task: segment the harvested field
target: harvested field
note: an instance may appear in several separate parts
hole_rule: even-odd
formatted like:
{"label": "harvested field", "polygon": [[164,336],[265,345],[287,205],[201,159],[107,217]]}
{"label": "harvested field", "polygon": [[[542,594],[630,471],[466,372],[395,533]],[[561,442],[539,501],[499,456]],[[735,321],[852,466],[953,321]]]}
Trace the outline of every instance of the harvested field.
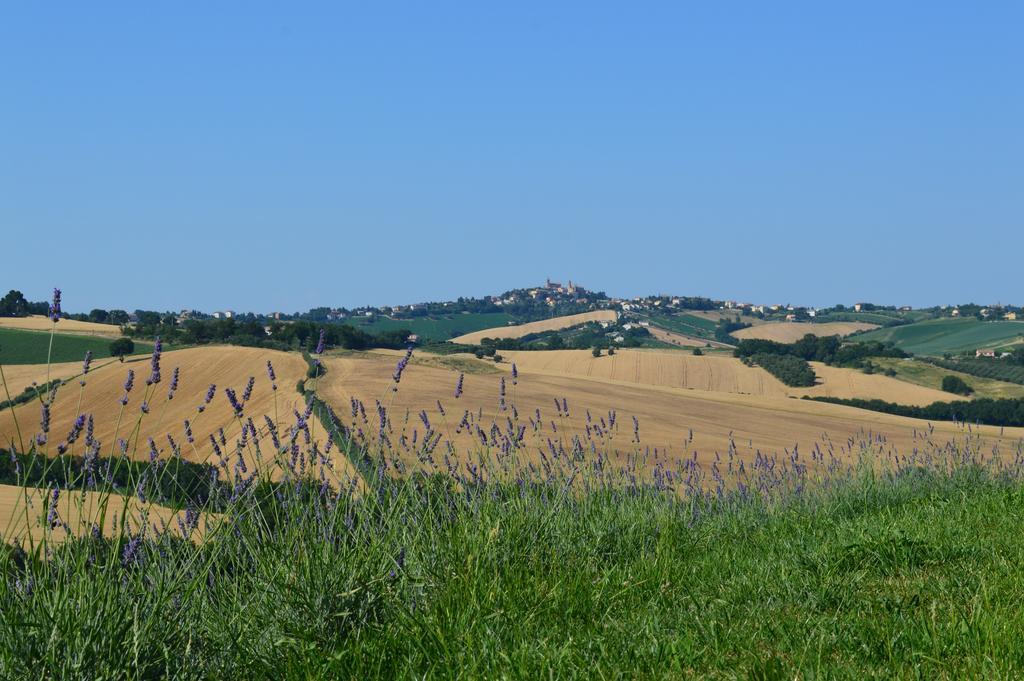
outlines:
{"label": "harvested field", "polygon": [[553,318],[519,325],[491,328],[464,335],[451,339],[453,343],[470,344],[479,344],[483,338],[518,338],[529,334],[562,329],[588,322],[605,321],[617,321],[617,313],[611,309],[590,312]]}
{"label": "harvested field", "polygon": [[[706,462],[728,451],[732,441],[739,456],[750,461],[757,451],[781,453],[797,445],[806,452],[817,446],[859,450],[863,444],[873,444],[886,451],[909,452],[926,437],[938,442],[964,436],[964,431],[949,423],[934,424],[931,432],[927,422],[841,406],[789,398],[778,395],[746,395],[634,383],[602,377],[588,377],[530,368],[524,363],[516,386],[506,373],[507,403],[516,405],[519,421],[525,425],[540,409],[542,429],[528,428],[527,445],[535,457],[548,437],[585,436],[588,410],[595,421],[617,412],[617,426],[594,445],[616,459],[639,448],[652,457],[655,449],[672,459],[695,454]],[[499,376],[466,373],[462,398],[453,397],[458,371],[412,364],[408,367],[397,392],[392,392],[395,356],[371,354],[327,358],[328,373],[320,386],[320,393],[345,421],[349,421],[351,397],[366,403],[367,420],[357,415],[350,425],[373,444],[379,425],[375,420],[374,400],[380,399],[389,414],[390,439],[406,462],[415,461],[414,438],[422,438],[425,428],[419,416],[421,409],[442,437],[437,457],[445,453],[445,441],[452,441],[457,456],[483,450],[475,425],[490,433],[492,423],[504,431],[509,418],[516,418],[511,408],[500,410]],[[990,446],[1000,441],[1012,452],[1011,444],[1024,435],[1024,428],[1007,428],[1000,439],[1000,428],[976,427],[972,433]],[[464,411],[470,411],[475,427],[459,431],[456,427]],[[570,416],[559,415],[553,404],[566,399]],[[640,443],[633,442],[632,415],[638,418]],[[445,408],[446,418],[437,409],[438,400]]]}
{"label": "harvested field", "polygon": [[[66,319],[62,319],[56,325],[58,333],[118,337],[122,334],[119,326]],[[41,331],[50,331],[53,324],[49,317],[37,315],[23,317],[0,317],[0,328],[8,328]]]}
{"label": "harvested field", "polygon": [[733,336],[739,339],[758,339],[769,340],[784,343],[792,343],[801,339],[804,335],[809,334],[823,337],[836,335],[845,336],[858,331],[864,331],[878,328],[878,325],[861,322],[832,322],[819,324],[792,322],[772,322],[746,328],[733,332]]}
{"label": "harvested field", "polygon": [[873,399],[877,399],[900,404],[923,406],[939,401],[948,401],[962,398],[940,390],[915,384],[880,374],[866,374],[860,370],[830,366],[817,362],[810,362],[819,380],[819,384],[811,388],[789,388],[790,394],[800,396]]}
{"label": "harvested field", "polygon": [[[184,520],[184,511],[177,512],[166,507],[150,503],[143,504],[134,496],[124,496],[117,494],[103,494],[91,491],[70,491],[60,495],[57,505],[58,520],[68,527],[59,526],[51,531],[49,539],[61,542],[69,536],[85,536],[90,533],[93,523],[99,521],[104,500],[106,504],[104,531],[105,536],[118,536],[120,531],[113,526],[119,524],[126,505],[125,525],[129,528],[129,533],[136,533],[141,529],[143,518],[150,524],[177,526],[178,517]],[[6,543],[22,540],[26,542],[41,540],[46,533],[46,521],[49,510],[50,490],[43,488],[25,488],[9,485],[0,485],[0,539]],[[207,515],[200,522],[195,536],[201,536],[215,516]]]}
{"label": "harvested field", "polygon": [[735,347],[716,341],[669,331],[653,325],[647,328],[653,338],[662,342],[681,347],[704,347],[709,346],[713,348],[728,348]]}
{"label": "harvested field", "polygon": [[[148,438],[153,437],[164,457],[169,454],[168,433],[181,445],[183,457],[191,461],[206,462],[212,455],[209,436],[223,428],[229,440],[228,448],[241,429],[224,391],[230,387],[241,397],[249,377],[254,377],[254,388],[244,411],[246,417],[252,417],[260,433],[265,433],[264,414],[275,420],[275,393],[277,401],[276,411],[279,429],[285,430],[294,423],[293,409],[304,409],[302,398],[296,391],[296,383],[305,377],[306,363],[299,354],[244,347],[205,346],[165,352],[162,361],[162,382],[156,385],[149,399],[149,414],[143,414],[141,408],[147,389],[145,382],[151,370],[148,359],[110,363],[90,373],[82,396],[81,413],[94,415],[94,437],[102,442],[104,457],[117,450],[115,444],[119,438],[128,441],[128,453],[135,458],[148,458]],[[79,384],[72,382],[61,388],[51,414],[48,451],[52,452],[70,430],[78,412]],[[26,442],[40,431],[40,406],[37,401],[18,406],[14,411]],[[11,410],[4,410],[0,415],[0,446],[19,442]],[[135,372],[134,386],[119,426],[117,422],[124,382],[129,368]],[[174,367],[180,367],[179,387],[172,401],[167,400],[168,387]],[[278,391],[272,391],[266,368],[267,359],[272,361],[276,372]],[[216,384],[216,395],[202,413],[197,412],[211,384]],[[190,420],[195,443],[193,447],[185,443],[183,421]],[[310,423],[315,437],[323,438],[323,427],[314,417]],[[341,461],[339,471],[350,471],[348,461]],[[266,456],[273,447],[263,449]]]}
{"label": "harvested field", "polygon": [[[3,377],[6,381],[6,386],[12,397],[22,392],[34,382],[40,385],[46,382],[47,374],[47,366],[43,364],[28,364],[24,365],[4,365],[3,370]],[[51,364],[49,368],[50,379],[66,379],[82,374],[82,361],[75,361]],[[100,367],[116,360],[105,359],[93,361],[93,370]],[[4,389],[3,380],[0,380],[0,401],[7,398]]]}

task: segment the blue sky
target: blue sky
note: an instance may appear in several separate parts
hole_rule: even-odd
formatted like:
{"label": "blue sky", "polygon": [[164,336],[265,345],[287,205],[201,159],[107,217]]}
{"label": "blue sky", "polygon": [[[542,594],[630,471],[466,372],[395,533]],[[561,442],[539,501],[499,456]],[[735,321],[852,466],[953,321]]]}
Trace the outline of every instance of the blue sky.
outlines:
{"label": "blue sky", "polygon": [[553,277],[628,296],[659,292],[817,305],[860,300],[921,305],[968,301],[1024,303],[1019,264],[1024,238],[1024,3],[874,3],[603,3],[597,2],[421,3],[5,3],[0,12],[0,220],[3,249],[0,288],[16,287],[41,300],[55,284],[64,288],[66,308],[302,310],[314,305],[388,304],[494,293]]}

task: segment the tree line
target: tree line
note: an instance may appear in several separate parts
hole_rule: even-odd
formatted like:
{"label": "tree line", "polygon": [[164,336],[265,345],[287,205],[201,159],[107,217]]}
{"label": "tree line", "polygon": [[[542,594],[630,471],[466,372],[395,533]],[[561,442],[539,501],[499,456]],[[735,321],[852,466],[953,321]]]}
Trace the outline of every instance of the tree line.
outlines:
{"label": "tree line", "polygon": [[1024,399],[1016,398],[1004,398],[1000,399],[982,398],[969,401],[937,402],[924,406],[902,405],[877,399],[863,399],[855,398],[847,399],[828,397],[804,397],[807,399],[843,405],[906,417],[936,421],[956,421],[1004,427],[1017,427],[1024,426]]}

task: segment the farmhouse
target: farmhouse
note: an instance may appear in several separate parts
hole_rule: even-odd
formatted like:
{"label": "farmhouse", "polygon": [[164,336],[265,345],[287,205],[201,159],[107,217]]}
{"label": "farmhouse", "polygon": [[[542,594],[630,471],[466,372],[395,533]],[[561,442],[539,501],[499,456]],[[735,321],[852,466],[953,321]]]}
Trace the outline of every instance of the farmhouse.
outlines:
{"label": "farmhouse", "polygon": [[1013,321],[1017,320],[1017,313],[1015,312],[1008,312],[1003,315],[1004,320]]}
{"label": "farmhouse", "polygon": [[994,349],[976,349],[976,358],[984,357],[995,358],[997,354]]}

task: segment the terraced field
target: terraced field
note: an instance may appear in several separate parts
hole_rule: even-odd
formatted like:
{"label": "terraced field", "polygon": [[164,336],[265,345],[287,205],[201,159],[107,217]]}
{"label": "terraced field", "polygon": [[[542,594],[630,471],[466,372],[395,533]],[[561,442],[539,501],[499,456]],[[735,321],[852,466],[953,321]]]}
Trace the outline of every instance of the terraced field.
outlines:
{"label": "terraced field", "polygon": [[618,313],[609,309],[559,317],[518,325],[490,328],[452,338],[452,342],[471,345],[480,343],[483,338],[519,338],[530,334],[563,329],[589,322],[605,321],[616,322]]}
{"label": "terraced field", "polygon": [[974,318],[958,319],[951,318],[925,321],[903,326],[882,328],[857,336],[857,340],[891,342],[905,351],[923,355],[940,356],[945,353],[957,353],[962,351],[1004,346],[1024,342],[1024,321],[1000,321],[982,322]]}

